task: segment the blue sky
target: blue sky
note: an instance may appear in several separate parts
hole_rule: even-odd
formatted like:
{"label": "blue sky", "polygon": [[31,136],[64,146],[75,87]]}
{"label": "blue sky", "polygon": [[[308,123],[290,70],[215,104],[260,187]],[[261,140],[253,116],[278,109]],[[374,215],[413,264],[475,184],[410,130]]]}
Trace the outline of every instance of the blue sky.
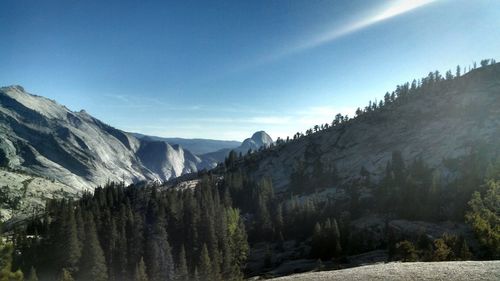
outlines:
{"label": "blue sky", "polygon": [[258,130],[266,130],[273,138],[291,135],[319,123],[330,122],[337,112],[352,113],[356,107],[366,105],[370,99],[380,98],[398,84],[418,78],[435,69],[443,72],[458,65],[469,65],[484,58],[498,58],[500,47],[500,0],[420,0],[268,1],[50,1],[1,0],[0,5],[0,85],[20,84],[30,92],[52,98],[74,110],[86,109],[90,114],[120,129],[161,136],[193,137],[242,140]]}

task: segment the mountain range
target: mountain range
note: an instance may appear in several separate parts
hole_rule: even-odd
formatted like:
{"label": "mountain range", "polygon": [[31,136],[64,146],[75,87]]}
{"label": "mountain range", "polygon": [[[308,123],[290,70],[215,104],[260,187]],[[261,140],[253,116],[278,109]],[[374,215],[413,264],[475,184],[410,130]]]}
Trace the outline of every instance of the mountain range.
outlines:
{"label": "mountain range", "polygon": [[[20,86],[0,87],[0,164],[5,167],[45,177],[79,189],[91,189],[110,181],[122,181],[126,183],[145,181],[164,181],[181,175],[215,167],[233,149],[246,152],[250,148],[256,150],[262,145],[269,146],[273,140],[264,132],[255,133],[253,138],[243,142],[196,139],[164,138],[125,132],[115,128],[93,117],[83,110],[74,112],[52,100],[28,93]],[[205,155],[216,152],[216,157]]]}

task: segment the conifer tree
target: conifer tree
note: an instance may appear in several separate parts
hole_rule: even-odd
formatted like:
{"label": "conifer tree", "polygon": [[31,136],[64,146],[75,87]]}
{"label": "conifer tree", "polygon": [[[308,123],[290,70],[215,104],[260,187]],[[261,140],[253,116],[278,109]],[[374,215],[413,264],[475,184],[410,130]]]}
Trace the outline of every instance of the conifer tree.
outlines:
{"label": "conifer tree", "polygon": [[[174,275],[174,270],[173,261],[166,231],[162,219],[157,218],[157,222],[154,223],[152,231],[148,238],[146,253],[146,259],[149,278],[153,281],[173,280]],[[159,217],[164,217],[160,213]]]}
{"label": "conifer tree", "polygon": [[141,256],[139,263],[136,265],[134,273],[134,281],[147,281],[149,280],[147,276],[145,262],[144,264],[144,260]]}
{"label": "conifer tree", "polygon": [[195,266],[192,276],[191,280],[194,281],[201,281],[200,278],[199,272],[198,271],[197,266]]}
{"label": "conifer tree", "polygon": [[24,280],[23,273],[19,270],[12,272],[12,258],[13,246],[10,244],[4,244],[2,237],[0,235],[0,281],[20,281]]}
{"label": "conifer tree", "polygon": [[471,199],[468,203],[471,209],[466,215],[466,220],[472,227],[484,251],[488,257],[496,259],[500,258],[500,207],[499,203],[500,193],[500,181],[489,180],[486,185],[487,189],[483,197],[479,192],[474,192]]}
{"label": "conifer tree", "polygon": [[37,281],[39,280],[37,274],[36,269],[32,266],[30,270],[29,277],[28,281]]}
{"label": "conifer tree", "polygon": [[108,281],[108,274],[107,267],[103,251],[99,242],[93,216],[92,213],[86,217],[85,227],[86,237],[85,241],[81,260],[80,264],[80,268],[79,272],[83,280],[104,281]]}
{"label": "conifer tree", "polygon": [[184,245],[181,245],[181,248],[179,254],[176,270],[176,280],[179,281],[188,281],[189,277],[189,273],[186,258],[186,254],[185,250]]}
{"label": "conifer tree", "polygon": [[333,252],[334,256],[338,256],[340,255],[342,251],[341,244],[341,236],[337,221],[336,219],[333,219],[332,226],[332,230],[333,248]]}
{"label": "conifer tree", "polygon": [[[72,275],[71,272],[64,268],[63,268],[59,276],[58,281],[75,281],[75,280]],[[83,280],[85,280],[84,278]]]}
{"label": "conifer tree", "polygon": [[203,280],[213,280],[213,276],[212,265],[207,246],[208,245],[204,244],[203,245],[200,255],[198,269],[199,267],[199,276],[203,278]]}
{"label": "conifer tree", "polygon": [[72,201],[70,201],[66,204],[67,208],[64,210],[64,214],[63,218],[64,220],[62,229],[63,233],[60,241],[59,241],[61,249],[60,250],[62,254],[62,266],[71,272],[74,273],[78,270],[78,263],[81,256],[81,252],[80,243],[78,239],[78,233],[77,226],[75,218],[74,209],[74,205]]}

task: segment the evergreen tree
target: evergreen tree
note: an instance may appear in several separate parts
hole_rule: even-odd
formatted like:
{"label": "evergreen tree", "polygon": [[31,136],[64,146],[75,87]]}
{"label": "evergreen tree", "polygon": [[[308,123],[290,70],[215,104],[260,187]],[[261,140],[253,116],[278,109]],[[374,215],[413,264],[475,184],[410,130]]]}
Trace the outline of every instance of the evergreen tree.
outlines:
{"label": "evergreen tree", "polygon": [[444,239],[440,238],[435,240],[434,241],[434,249],[433,258],[432,256],[433,261],[445,261],[450,260],[450,255],[451,257],[452,252],[448,245],[446,243]]}
{"label": "evergreen tree", "polygon": [[396,254],[402,261],[409,262],[414,262],[418,260],[418,257],[417,252],[414,245],[409,241],[407,239],[396,244]]}
{"label": "evergreen tree", "polygon": [[241,271],[242,268],[245,264],[248,254],[249,250],[249,246],[247,241],[247,237],[244,223],[240,216],[238,209],[231,208],[227,211],[228,215],[228,222],[227,224],[229,240],[230,252],[229,254],[231,259],[230,265],[231,267],[229,276],[234,280],[239,280],[243,278],[243,275]]}
{"label": "evergreen tree", "polygon": [[103,251],[100,244],[98,238],[95,224],[94,219],[92,213],[86,217],[85,227],[86,237],[83,249],[82,256],[80,263],[80,269],[79,274],[81,275],[81,279],[85,280],[102,281],[108,281],[108,274],[107,267]]}
{"label": "evergreen tree", "polygon": [[29,277],[28,281],[37,281],[39,280],[37,274],[36,269],[32,266],[30,270]]}
{"label": "evergreen tree", "polygon": [[19,270],[12,272],[12,256],[13,248],[12,244],[5,244],[2,237],[0,235],[0,281],[20,281],[24,280],[23,273]]}
{"label": "evergreen tree", "polygon": [[[170,246],[164,224],[161,218],[157,218],[157,220],[152,227],[152,232],[149,236],[147,241],[146,258],[148,273],[149,278],[153,281],[173,280],[174,274],[174,269]],[[159,217],[163,217],[163,215],[159,215]]]}
{"label": "evergreen tree", "polygon": [[337,219],[333,219],[332,225],[331,236],[333,246],[332,247],[334,257],[339,257],[342,251],[341,244],[341,236],[337,221],[335,220]]}
{"label": "evergreen tree", "polygon": [[65,205],[67,206],[63,217],[64,220],[62,229],[63,233],[60,241],[59,241],[61,249],[60,250],[62,254],[62,267],[68,270],[73,273],[78,270],[78,263],[81,256],[81,252],[80,243],[78,239],[78,233],[77,226],[75,218],[74,209],[74,205],[72,201],[70,201]]}
{"label": "evergreen tree", "polygon": [[189,273],[186,258],[186,254],[185,250],[184,245],[181,245],[181,251],[180,249],[176,270],[176,280],[179,281],[189,281]]}
{"label": "evergreen tree", "polygon": [[471,253],[466,240],[464,239],[462,239],[462,244],[461,242],[460,249],[458,255],[460,259],[465,261],[467,260],[471,260],[473,256],[472,253]]}
{"label": "evergreen tree", "polygon": [[213,280],[213,276],[212,265],[209,254],[208,249],[206,244],[203,244],[203,246],[200,255],[199,262],[198,266],[199,270],[198,274],[205,280]]}
{"label": "evergreen tree", "polygon": [[[60,274],[59,275],[58,281],[75,281],[75,280],[72,275],[70,271],[64,268],[63,268]],[[82,279],[85,280],[87,279]]]}
{"label": "evergreen tree", "polygon": [[483,197],[478,191],[474,193],[471,200],[468,202],[471,209],[466,215],[466,220],[472,227],[484,251],[488,257],[496,259],[500,258],[500,196],[500,181],[495,181],[491,180],[487,182],[487,191]]}
{"label": "evergreen tree", "polygon": [[134,281],[147,281],[149,280],[147,276],[145,262],[144,264],[144,260],[141,256],[141,258],[138,264],[136,265],[134,273]]}

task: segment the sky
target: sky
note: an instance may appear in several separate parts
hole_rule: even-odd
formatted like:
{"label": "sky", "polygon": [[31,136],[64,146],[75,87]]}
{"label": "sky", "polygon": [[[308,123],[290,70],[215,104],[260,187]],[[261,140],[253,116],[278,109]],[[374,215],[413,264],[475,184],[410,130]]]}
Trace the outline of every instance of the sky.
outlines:
{"label": "sky", "polygon": [[350,114],[400,84],[426,75],[429,71],[454,69],[457,64],[466,66],[485,58],[499,59],[500,43],[500,0],[335,0],[164,1],[22,0],[1,0],[0,8],[0,86],[21,85],[30,93],[49,97],[75,111],[83,109],[104,122],[123,130],[167,137],[202,138],[242,140],[259,130],[266,130],[273,138],[290,136],[318,124],[330,122],[336,113]]}

